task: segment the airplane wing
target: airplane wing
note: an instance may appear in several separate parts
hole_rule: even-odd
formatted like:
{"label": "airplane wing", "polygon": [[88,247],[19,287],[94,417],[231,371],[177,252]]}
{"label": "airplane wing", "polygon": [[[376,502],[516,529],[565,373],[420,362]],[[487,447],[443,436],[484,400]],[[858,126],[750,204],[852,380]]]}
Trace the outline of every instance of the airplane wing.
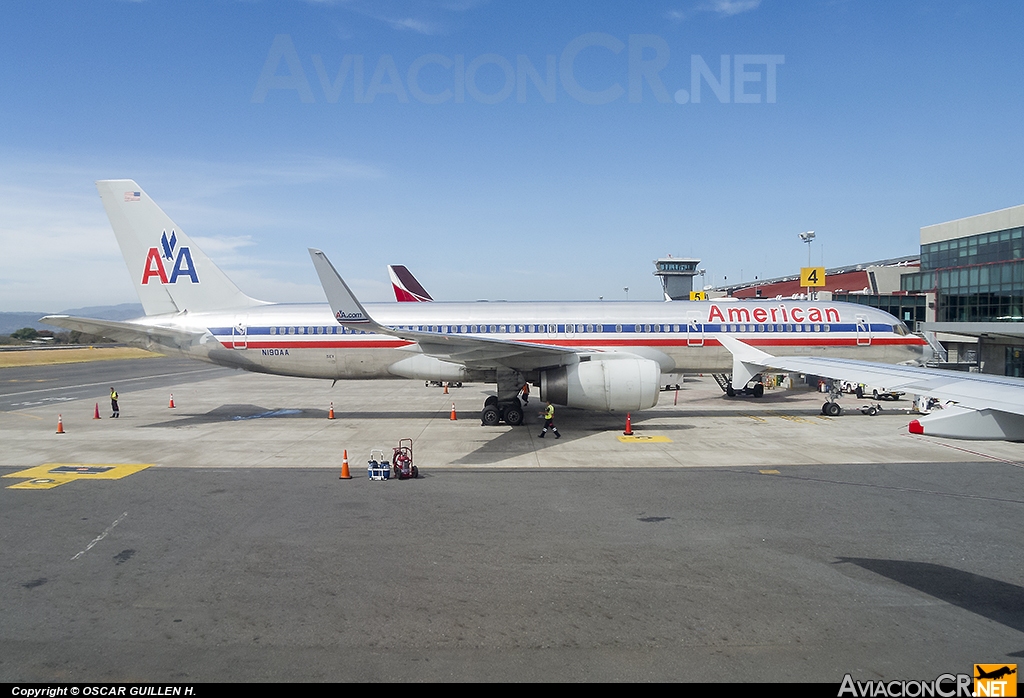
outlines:
{"label": "airplane wing", "polygon": [[416,343],[424,354],[475,369],[505,367],[523,371],[574,363],[579,353],[578,349],[520,341],[453,334],[425,332],[381,325],[372,319],[322,251],[308,249],[330,305],[339,323],[347,327],[396,337]]}
{"label": "airplane wing", "polygon": [[911,423],[911,432],[954,438],[1024,440],[1024,379],[913,366],[883,364],[847,359],[771,355],[724,334],[718,339],[734,356],[734,375],[745,376],[765,368],[804,373],[857,383],[877,385],[954,402],[957,406],[932,413]]}
{"label": "airplane wing", "polygon": [[89,318],[83,318],[64,315],[52,315],[41,318],[40,322],[67,329],[105,337],[117,341],[155,349],[161,346],[178,348],[187,346],[203,337],[204,332],[192,332],[175,328]]}

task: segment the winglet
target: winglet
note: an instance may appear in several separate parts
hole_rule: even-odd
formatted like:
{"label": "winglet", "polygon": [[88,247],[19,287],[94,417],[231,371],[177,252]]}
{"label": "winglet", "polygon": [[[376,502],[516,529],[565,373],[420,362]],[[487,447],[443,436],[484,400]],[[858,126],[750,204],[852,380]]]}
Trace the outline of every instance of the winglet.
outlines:
{"label": "winglet", "polygon": [[773,356],[734,338],[721,334],[718,338],[721,343],[733,356],[733,374],[732,383],[734,387],[742,388],[758,373],[771,366],[771,360]]}
{"label": "winglet", "polygon": [[324,253],[319,249],[307,248],[319,277],[327,299],[338,322],[343,325],[353,325],[379,327],[356,298]]}

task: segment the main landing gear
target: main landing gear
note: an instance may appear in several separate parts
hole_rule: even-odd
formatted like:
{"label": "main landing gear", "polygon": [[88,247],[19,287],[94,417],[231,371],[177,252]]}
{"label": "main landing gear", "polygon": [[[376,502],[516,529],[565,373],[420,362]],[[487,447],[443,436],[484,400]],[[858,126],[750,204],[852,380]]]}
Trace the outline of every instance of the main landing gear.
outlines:
{"label": "main landing gear", "polygon": [[482,426],[495,426],[502,422],[512,426],[520,426],[524,420],[524,410],[518,398],[514,398],[514,402],[499,402],[498,396],[489,396],[486,401],[481,416]]}
{"label": "main landing gear", "polygon": [[524,409],[518,395],[526,381],[523,375],[517,371],[509,369],[498,369],[496,377],[498,395],[488,397],[485,401],[481,416],[482,426],[495,426],[502,422],[512,426],[520,426],[524,420]]}
{"label": "main landing gear", "polygon": [[842,406],[836,401],[843,395],[839,383],[835,381],[829,381],[829,400],[824,403],[821,410],[821,414],[825,416],[836,417],[842,415]]}

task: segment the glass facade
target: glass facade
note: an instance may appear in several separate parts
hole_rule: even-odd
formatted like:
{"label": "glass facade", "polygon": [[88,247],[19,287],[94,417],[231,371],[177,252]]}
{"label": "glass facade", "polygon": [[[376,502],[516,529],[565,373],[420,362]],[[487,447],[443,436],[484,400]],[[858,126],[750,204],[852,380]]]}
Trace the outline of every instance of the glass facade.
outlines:
{"label": "glass facade", "polygon": [[913,292],[936,291],[938,298],[937,321],[1024,321],[1024,228],[1013,228],[924,245],[921,248],[921,272],[902,276],[900,289]]}
{"label": "glass facade", "polygon": [[922,295],[885,295],[863,294],[845,294],[833,293],[833,300],[838,301],[865,305],[880,309],[900,319],[911,328],[915,327],[917,322],[924,322],[926,318],[926,297]]}

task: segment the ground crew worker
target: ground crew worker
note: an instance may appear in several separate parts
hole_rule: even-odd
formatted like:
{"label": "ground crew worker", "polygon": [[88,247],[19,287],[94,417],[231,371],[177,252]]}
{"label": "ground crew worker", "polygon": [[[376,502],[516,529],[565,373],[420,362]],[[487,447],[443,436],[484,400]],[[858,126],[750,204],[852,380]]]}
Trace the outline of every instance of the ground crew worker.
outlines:
{"label": "ground crew worker", "polygon": [[528,405],[530,389],[529,388],[529,382],[523,384],[520,394],[523,400],[524,405]]}
{"label": "ground crew worker", "polygon": [[112,418],[119,418],[118,394],[115,389],[111,386],[110,398],[111,402],[112,414]]}
{"label": "ground crew worker", "polygon": [[554,424],[553,419],[555,409],[552,403],[548,401],[545,411],[542,415],[545,420],[545,425],[539,437],[543,439],[549,427],[554,432],[556,439],[560,438],[560,434]]}

